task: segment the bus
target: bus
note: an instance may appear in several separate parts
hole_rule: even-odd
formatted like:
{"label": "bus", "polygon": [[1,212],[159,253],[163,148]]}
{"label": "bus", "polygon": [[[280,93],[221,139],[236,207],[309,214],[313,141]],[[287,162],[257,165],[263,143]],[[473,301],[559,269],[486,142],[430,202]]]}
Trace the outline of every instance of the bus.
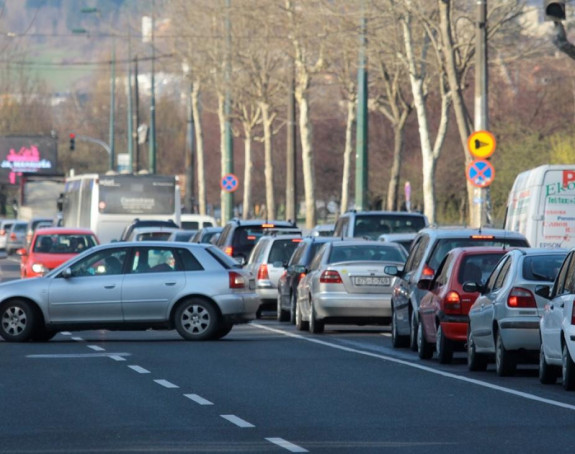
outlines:
{"label": "bus", "polygon": [[171,220],[180,226],[181,206],[180,189],[178,177],[146,174],[87,174],[68,177],[66,180],[62,200],[62,224],[67,227],[79,227],[88,228],[95,232],[102,244],[119,239],[124,228],[136,218],[151,220]]}

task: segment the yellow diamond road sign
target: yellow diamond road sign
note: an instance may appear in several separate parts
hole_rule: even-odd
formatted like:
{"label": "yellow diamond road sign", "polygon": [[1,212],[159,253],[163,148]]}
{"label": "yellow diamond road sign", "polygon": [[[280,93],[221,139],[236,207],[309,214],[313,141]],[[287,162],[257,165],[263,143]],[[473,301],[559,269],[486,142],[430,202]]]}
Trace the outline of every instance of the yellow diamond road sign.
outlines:
{"label": "yellow diamond road sign", "polygon": [[480,130],[473,133],[468,137],[468,148],[470,153],[475,157],[480,159],[484,159],[490,157],[495,150],[496,146],[496,140],[492,133],[484,130]]}

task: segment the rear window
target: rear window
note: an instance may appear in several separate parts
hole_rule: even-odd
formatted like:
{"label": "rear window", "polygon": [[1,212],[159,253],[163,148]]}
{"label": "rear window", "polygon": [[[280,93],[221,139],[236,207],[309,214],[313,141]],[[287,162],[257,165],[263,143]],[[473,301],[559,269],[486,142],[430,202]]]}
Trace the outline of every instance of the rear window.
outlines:
{"label": "rear window", "polygon": [[461,285],[465,282],[473,282],[483,284],[487,281],[486,280],[493,270],[501,257],[504,255],[505,251],[502,249],[501,253],[497,254],[483,254],[466,256],[461,263],[458,274],[458,281]]}
{"label": "rear window", "polygon": [[354,237],[366,237],[372,239],[377,239],[381,234],[394,233],[415,233],[426,226],[424,217],[420,215],[399,215],[383,214],[381,215],[372,215],[366,216],[358,215],[355,220],[354,231]]}
{"label": "rear window", "polygon": [[332,248],[328,261],[328,263],[332,263],[350,261],[382,261],[405,262],[406,256],[405,252],[399,248],[389,246],[357,245],[347,245],[343,246],[336,246]]}
{"label": "rear window", "polygon": [[450,250],[459,247],[489,246],[502,247],[529,247],[529,245],[525,240],[519,239],[478,238],[459,238],[441,239],[437,241],[426,262],[429,267],[435,271],[444,258]]}
{"label": "rear window", "polygon": [[241,265],[234,259],[226,254],[220,249],[214,246],[206,247],[206,252],[207,252],[226,269],[241,268]]}
{"label": "rear window", "polygon": [[283,264],[287,264],[289,261],[295,250],[300,243],[302,239],[287,239],[283,240],[277,240],[273,242],[268,259],[268,263],[280,262]]}
{"label": "rear window", "polygon": [[541,256],[528,256],[524,258],[522,272],[524,279],[534,281],[554,281],[564,260],[566,253],[565,255]]}
{"label": "rear window", "polygon": [[142,233],[137,236],[137,240],[140,241],[164,241],[168,239],[171,234],[171,232],[150,232],[148,233]]}

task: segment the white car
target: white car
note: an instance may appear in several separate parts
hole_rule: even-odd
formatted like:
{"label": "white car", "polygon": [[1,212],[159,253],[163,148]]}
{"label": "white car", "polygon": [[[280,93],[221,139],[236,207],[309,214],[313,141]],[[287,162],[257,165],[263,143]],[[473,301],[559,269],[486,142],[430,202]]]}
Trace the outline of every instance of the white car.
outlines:
{"label": "white car", "polygon": [[572,249],[565,259],[553,286],[550,296],[550,301],[546,305],[540,322],[541,342],[539,365],[539,378],[542,384],[554,384],[558,376],[562,375],[563,387],[567,390],[575,390],[575,313],[574,309],[575,303],[575,249]]}

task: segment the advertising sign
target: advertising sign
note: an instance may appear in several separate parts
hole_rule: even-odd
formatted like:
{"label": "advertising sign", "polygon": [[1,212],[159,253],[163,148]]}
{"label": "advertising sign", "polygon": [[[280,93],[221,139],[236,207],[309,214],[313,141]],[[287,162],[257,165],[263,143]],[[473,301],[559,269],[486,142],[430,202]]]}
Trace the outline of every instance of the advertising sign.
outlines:
{"label": "advertising sign", "polygon": [[18,176],[25,174],[51,175],[57,173],[57,138],[50,136],[0,136],[0,183],[5,183],[16,184]]}

